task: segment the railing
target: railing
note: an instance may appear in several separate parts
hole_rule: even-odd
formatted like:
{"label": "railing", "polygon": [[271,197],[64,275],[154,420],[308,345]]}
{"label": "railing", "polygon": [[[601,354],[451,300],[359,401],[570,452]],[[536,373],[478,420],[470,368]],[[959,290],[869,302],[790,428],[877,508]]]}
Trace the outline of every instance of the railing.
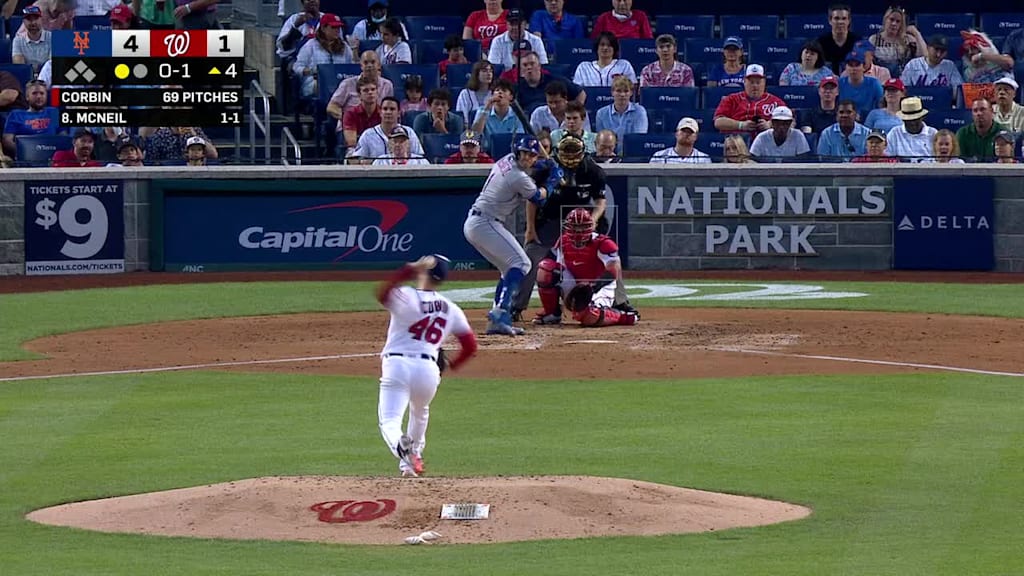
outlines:
{"label": "railing", "polygon": [[288,127],[283,127],[282,131],[281,150],[281,160],[283,165],[290,165],[288,158],[288,144],[290,143],[295,155],[295,165],[302,165],[302,155],[301,148]]}
{"label": "railing", "polygon": [[[251,83],[251,90],[249,96],[249,108],[250,156],[250,163],[256,163],[256,148],[257,126],[263,133],[264,162],[270,160],[271,139],[270,130],[271,126],[270,97],[255,78]],[[257,116],[256,103],[257,96],[262,99],[263,105],[262,117]]]}

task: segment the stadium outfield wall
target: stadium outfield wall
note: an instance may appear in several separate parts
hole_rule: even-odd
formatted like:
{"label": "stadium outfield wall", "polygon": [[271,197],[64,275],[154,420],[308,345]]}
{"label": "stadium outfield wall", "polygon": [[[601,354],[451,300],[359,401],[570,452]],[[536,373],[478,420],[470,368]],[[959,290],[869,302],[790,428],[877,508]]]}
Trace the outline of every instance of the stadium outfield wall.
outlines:
{"label": "stadium outfield wall", "polygon": [[[462,221],[488,172],[485,166],[394,167],[307,166],[111,169],[29,169],[0,171],[0,274],[102,273],[143,270],[192,271],[300,269],[370,269],[391,267],[429,251],[448,253],[459,270],[488,267],[462,237]],[[622,246],[628,268],[639,270],[755,269],[760,268],[828,270],[941,269],[1024,271],[1024,167],[995,165],[939,165],[790,164],[675,166],[622,164],[605,166],[613,205],[612,232]],[[522,213],[508,224],[522,233]]]}

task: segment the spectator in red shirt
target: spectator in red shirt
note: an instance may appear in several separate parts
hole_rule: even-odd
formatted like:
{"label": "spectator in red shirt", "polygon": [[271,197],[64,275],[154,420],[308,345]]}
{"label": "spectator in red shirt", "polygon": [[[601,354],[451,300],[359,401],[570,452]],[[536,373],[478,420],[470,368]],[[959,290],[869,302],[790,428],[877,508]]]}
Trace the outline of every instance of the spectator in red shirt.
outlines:
{"label": "spectator in red shirt", "polygon": [[73,150],[68,150],[56,151],[51,160],[51,166],[56,167],[100,167],[105,164],[94,159],[93,155],[95,142],[94,135],[88,129],[82,128],[75,132],[73,142]]}
{"label": "spectator in red shirt", "polygon": [[472,12],[467,19],[463,31],[462,39],[467,40],[474,39],[480,41],[483,53],[487,53],[493,38],[507,31],[507,10],[503,9],[501,0],[484,0],[485,9]]}
{"label": "spectator in red shirt", "polygon": [[446,159],[444,164],[463,164],[467,163],[488,164],[493,164],[495,160],[486,153],[481,151],[480,136],[471,130],[468,130],[462,133],[459,152],[453,154]]}
{"label": "spectator in red shirt", "polygon": [[753,135],[772,128],[770,119],[775,108],[787,105],[783,100],[765,91],[766,83],[763,66],[756,64],[747,65],[744,77],[744,90],[723,97],[714,114],[714,127],[721,132],[749,132]]}
{"label": "spectator in red shirt", "polygon": [[367,129],[380,124],[381,120],[378,99],[377,81],[368,78],[360,78],[357,84],[359,95],[360,104],[345,113],[343,121],[343,130],[345,145],[349,147],[355,146],[360,135]]}
{"label": "spectator in red shirt", "polygon": [[592,33],[592,39],[596,40],[602,32],[610,32],[619,39],[653,39],[653,32],[648,17],[644,11],[632,9],[633,0],[612,0],[613,10],[601,14],[595,22]]}
{"label": "spectator in red shirt", "polygon": [[887,144],[886,131],[877,129],[869,134],[866,139],[866,154],[852,159],[852,163],[898,163],[901,161],[896,157],[888,156],[886,152]]}

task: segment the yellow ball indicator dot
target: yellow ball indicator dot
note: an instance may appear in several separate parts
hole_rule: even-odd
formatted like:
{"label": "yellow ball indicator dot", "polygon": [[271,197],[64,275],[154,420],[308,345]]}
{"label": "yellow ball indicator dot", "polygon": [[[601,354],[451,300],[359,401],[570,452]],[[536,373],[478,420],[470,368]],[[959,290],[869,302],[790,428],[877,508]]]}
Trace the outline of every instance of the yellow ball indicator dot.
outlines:
{"label": "yellow ball indicator dot", "polygon": [[123,80],[129,76],[130,72],[130,68],[125,64],[118,64],[115,68],[114,73],[117,78]]}

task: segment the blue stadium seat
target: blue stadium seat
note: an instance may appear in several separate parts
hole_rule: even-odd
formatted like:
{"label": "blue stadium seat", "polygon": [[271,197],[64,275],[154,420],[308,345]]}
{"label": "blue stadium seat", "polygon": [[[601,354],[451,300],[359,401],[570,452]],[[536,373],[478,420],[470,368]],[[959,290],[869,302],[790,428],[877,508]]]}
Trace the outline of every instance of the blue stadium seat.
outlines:
{"label": "blue stadium seat", "polygon": [[[1017,12],[1015,13],[985,13],[980,15],[980,28],[991,36],[1005,36],[1019,28],[1024,27],[1024,12]],[[1000,44],[999,49],[1003,47]]]}
{"label": "blue stadium seat", "polygon": [[645,107],[648,120],[648,132],[655,133],[662,133],[671,131],[674,126],[671,120],[678,112],[671,108],[664,109]]}
{"label": "blue stadium seat", "polygon": [[559,64],[572,66],[574,69],[580,62],[596,60],[593,41],[588,39],[564,39],[555,41],[554,62]]}
{"label": "blue stadium seat", "polygon": [[585,108],[591,116],[591,118],[595,118],[596,111],[601,108],[613,102],[613,100],[610,87],[605,87],[587,86],[585,89],[587,96],[585,104]]}
{"label": "blue stadium seat", "polygon": [[823,12],[819,11],[811,14],[788,15],[784,17],[785,27],[784,37],[789,38],[815,38],[830,31],[830,27],[826,16]]}
{"label": "blue stadium seat", "polygon": [[[1014,70],[1014,76],[1019,85],[1024,86],[1024,62],[1016,62]],[[1024,103],[1024,90],[1020,90],[1018,93],[1018,97],[1020,102]]]}
{"label": "blue stadium seat", "polygon": [[677,37],[694,38],[713,38],[715,16],[711,15],[659,15],[655,17],[657,34],[670,34]]}
{"label": "blue stadium seat", "polygon": [[872,15],[868,16],[857,14],[855,15],[857,22],[856,26],[860,29],[866,28],[866,32],[862,33],[866,38],[880,31],[883,23],[883,14]]}
{"label": "blue stadium seat", "polygon": [[933,35],[939,34],[947,36],[958,36],[961,30],[975,27],[975,14],[971,13],[919,13],[916,17],[916,26],[921,33],[926,39]]}
{"label": "blue stadium seat", "polygon": [[952,108],[954,100],[954,94],[952,89],[948,87],[923,87],[907,86],[907,96],[917,96],[921,99],[926,109],[931,111]]}
{"label": "blue stadium seat", "polygon": [[722,61],[722,40],[703,38],[688,38],[685,42],[685,56],[684,61],[692,66],[695,63],[718,63]]}
{"label": "blue stadium seat", "polygon": [[15,76],[18,79],[22,86],[24,86],[32,79],[32,67],[28,64],[0,64],[0,70],[8,72]]}
{"label": "blue stadium seat", "polygon": [[782,73],[789,64],[788,62],[771,62],[764,65],[765,69],[766,79],[768,85],[778,85]]}
{"label": "blue stadium seat", "polygon": [[640,90],[640,103],[647,108],[665,108],[674,107],[678,109],[696,109],[698,105],[699,88],[647,87]]}
{"label": "blue stadium seat", "polygon": [[816,152],[817,148],[818,134],[811,132],[813,133],[804,133],[805,138],[808,144],[810,150],[813,155]]}
{"label": "blue stadium seat", "polygon": [[[365,18],[365,16],[342,16],[342,20],[344,24],[344,33],[347,35],[351,35],[357,23]],[[326,2],[322,3],[320,8],[322,12],[334,13],[339,15],[350,10],[345,10],[333,11]]]}
{"label": "blue stadium seat", "polygon": [[415,75],[419,75],[423,81],[423,91],[425,95],[431,90],[439,86],[439,73],[437,64],[395,64],[382,66],[382,75],[393,82],[394,88],[394,96],[400,100],[404,99],[404,84],[406,76]]}
{"label": "blue stadium seat", "polygon": [[[960,53],[964,39],[958,35],[955,36],[947,36],[948,48],[948,52],[946,58],[952,60],[957,65],[962,74],[962,59]],[[997,48],[1001,50],[1002,46],[998,43]]]}
{"label": "blue stadium seat", "polygon": [[461,36],[464,23],[463,19],[457,16],[409,16],[404,19],[409,36],[416,41],[434,39],[442,39],[451,34],[456,34]]}
{"label": "blue stadium seat", "polygon": [[12,55],[11,53],[12,49],[12,41],[7,38],[0,38],[0,64],[6,64],[11,63]]}
{"label": "blue stadium seat", "polygon": [[766,91],[780,98],[792,109],[803,108],[813,108],[817,106],[818,102],[818,91],[816,86],[768,86]]}
{"label": "blue stadium seat", "polygon": [[749,61],[760,63],[784,62],[788,63],[800,61],[800,50],[805,40],[801,39],[754,39],[749,42]]}
{"label": "blue stadium seat", "polygon": [[717,132],[707,132],[701,131],[698,135],[695,147],[699,150],[711,156],[714,161],[721,161],[724,155],[724,140],[729,135]]}
{"label": "blue stadium seat", "polygon": [[575,73],[576,67],[579,65],[571,65],[558,63],[545,65],[544,67],[549,73],[555,76],[561,77],[571,81]]}
{"label": "blue stadium seat", "polygon": [[35,166],[47,166],[55,152],[59,150],[68,150],[72,148],[72,140],[70,136],[64,135],[39,135],[35,136],[20,136],[16,138],[16,155],[19,162]]}
{"label": "blue stadium seat", "polygon": [[955,132],[960,128],[972,122],[972,114],[970,109],[958,109],[950,108],[931,111],[925,119],[926,124],[937,129],[948,129]]}
{"label": "blue stadium seat", "polygon": [[638,76],[643,67],[652,62],[658,60],[654,40],[638,39],[624,39],[620,41],[620,58],[626,60],[632,64]]}
{"label": "blue stadium seat", "polygon": [[422,137],[422,142],[426,158],[432,163],[442,163],[449,156],[459,151],[461,134],[427,134]]}
{"label": "blue stadium seat", "polygon": [[349,77],[361,75],[361,66],[357,64],[323,64],[317,66],[318,94],[317,100],[319,105],[326,106],[326,105],[342,80]]}
{"label": "blue stadium seat", "polygon": [[[677,123],[684,117],[690,117],[695,119],[700,127],[701,131],[716,131],[713,125],[714,109],[698,109],[661,108],[655,108],[654,113],[659,116],[663,126],[657,130],[652,124],[648,131],[653,133],[662,132],[669,133],[674,132]],[[652,110],[648,109],[649,115]]]}
{"label": "blue stadium seat", "polygon": [[776,15],[731,15],[721,17],[721,28],[723,37],[738,36],[745,41],[756,38],[778,38],[779,19]]}
{"label": "blue stadium seat", "polygon": [[630,161],[635,162],[646,162],[655,152],[675,145],[675,137],[674,132],[669,132],[665,133],[631,134],[626,134],[623,139],[623,156]]}
{"label": "blue stadium seat", "polygon": [[709,68],[707,63],[699,62],[686,62],[691,67],[694,76],[695,86],[700,87],[706,86],[708,77]]}
{"label": "blue stadium seat", "polygon": [[401,124],[408,126],[414,126],[415,118],[423,112],[420,111],[412,110],[402,114],[401,121],[400,119]]}
{"label": "blue stadium seat", "polygon": [[738,87],[731,86],[729,87],[710,87],[702,88],[702,108],[712,110],[716,109],[723,97],[732,93],[741,91],[742,89]]}
{"label": "blue stadium seat", "polygon": [[489,153],[493,158],[498,159],[511,152],[512,142],[515,135],[511,133],[499,133],[486,136],[486,147]]}
{"label": "blue stadium seat", "polygon": [[75,30],[89,31],[96,30],[109,30],[111,29],[109,16],[105,15],[95,15],[93,16],[77,16],[74,18],[73,25]]}
{"label": "blue stadium seat", "polygon": [[7,21],[7,32],[10,37],[14,36],[20,28],[23,20],[23,16],[11,16]]}

